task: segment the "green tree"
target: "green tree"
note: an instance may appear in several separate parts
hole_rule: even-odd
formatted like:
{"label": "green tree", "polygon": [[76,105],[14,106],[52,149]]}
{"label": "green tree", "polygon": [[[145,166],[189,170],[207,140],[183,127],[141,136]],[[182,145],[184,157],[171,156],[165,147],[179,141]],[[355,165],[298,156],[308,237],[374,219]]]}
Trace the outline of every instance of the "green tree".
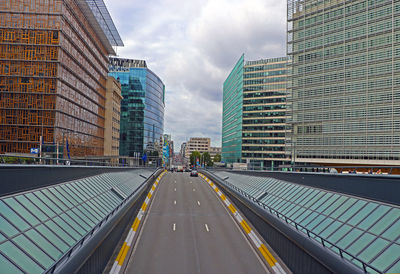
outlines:
{"label": "green tree", "polygon": [[204,152],[202,155],[202,164],[209,166],[212,166],[213,164],[210,154],[208,152]]}
{"label": "green tree", "polygon": [[201,156],[200,152],[196,151],[193,151],[190,156],[190,161],[191,165],[195,165],[196,163],[196,159],[200,159],[201,157]]}
{"label": "green tree", "polygon": [[221,162],[221,155],[220,154],[216,154],[214,157],[213,161],[216,162]]}

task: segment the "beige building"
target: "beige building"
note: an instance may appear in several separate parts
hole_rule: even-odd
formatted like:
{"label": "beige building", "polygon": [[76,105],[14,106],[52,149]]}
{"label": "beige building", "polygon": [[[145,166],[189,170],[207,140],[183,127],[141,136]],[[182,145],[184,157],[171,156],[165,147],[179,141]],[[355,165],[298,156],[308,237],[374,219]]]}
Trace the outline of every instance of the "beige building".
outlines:
{"label": "beige building", "polygon": [[121,86],[120,82],[113,77],[108,75],[106,86],[106,96],[105,119],[105,123],[104,146],[104,156],[119,156],[119,147],[120,125],[120,109],[122,97],[121,92]]}
{"label": "beige building", "polygon": [[214,157],[218,154],[222,155],[221,154],[221,147],[210,147],[210,151],[209,152],[212,160],[213,158],[214,160]]}
{"label": "beige building", "polygon": [[210,152],[210,145],[211,143],[210,138],[197,137],[193,137],[187,142],[185,152],[185,157],[188,162],[190,160],[190,156],[192,152],[197,151],[201,153],[208,152]]}

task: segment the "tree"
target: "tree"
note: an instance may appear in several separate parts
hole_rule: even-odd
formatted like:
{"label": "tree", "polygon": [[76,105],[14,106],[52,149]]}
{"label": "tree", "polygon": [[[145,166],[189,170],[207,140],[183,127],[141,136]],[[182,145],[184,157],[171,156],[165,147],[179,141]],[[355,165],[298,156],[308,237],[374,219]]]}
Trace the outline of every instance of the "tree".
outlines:
{"label": "tree", "polygon": [[215,161],[213,162],[221,162],[221,155],[219,154],[217,154],[215,155],[213,160]]}
{"label": "tree", "polygon": [[202,155],[202,159],[201,163],[204,165],[211,166],[213,165],[210,154],[208,152],[204,152]]}
{"label": "tree", "polygon": [[193,151],[190,156],[190,163],[191,165],[195,165],[196,164],[196,160],[201,158],[201,156],[200,152],[196,151]]}

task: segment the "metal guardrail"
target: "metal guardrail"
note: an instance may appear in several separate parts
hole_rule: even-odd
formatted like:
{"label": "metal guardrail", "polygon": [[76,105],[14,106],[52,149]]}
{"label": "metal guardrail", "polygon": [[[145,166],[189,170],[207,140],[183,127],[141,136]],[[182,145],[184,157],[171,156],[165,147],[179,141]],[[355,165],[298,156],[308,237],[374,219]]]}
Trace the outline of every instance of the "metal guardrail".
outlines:
{"label": "metal guardrail", "polygon": [[325,247],[332,249],[332,247],[338,250],[339,255],[343,259],[350,260],[344,256],[344,254],[355,260],[361,264],[364,272],[368,273],[367,269],[370,269],[378,273],[384,273],[379,270],[358,258],[329,241],[325,239],[314,233],[305,227],[299,224],[293,220],[278,211],[263,203],[254,197],[250,195],[238,187],[226,181],[229,178],[221,179],[220,177],[220,181],[226,187],[230,188],[264,209],[269,211],[271,215],[276,215],[280,219],[284,220],[288,224],[296,228],[296,230],[306,234],[309,238],[321,243]]}
{"label": "metal guardrail", "polygon": [[[145,164],[142,160],[137,158],[124,156],[100,157],[87,158],[83,159],[79,158],[72,158],[70,159],[66,158],[44,157],[28,155],[1,154],[0,154],[0,164],[20,164],[43,165],[49,164],[58,165],[73,165],[96,166],[102,166],[125,167],[145,167],[150,166],[154,167],[158,164],[156,162],[151,165]],[[123,163],[119,163],[122,161]]]}
{"label": "metal guardrail", "polygon": [[66,262],[71,257],[72,253],[76,251],[83,246],[84,243],[93,236],[94,232],[99,229],[117,212],[128,202],[130,198],[134,195],[152,178],[154,174],[158,172],[161,169],[158,169],[141,184],[113,210],[105,217],[83,237],[73,246],[60,258],[49,268],[44,272],[47,273],[54,273],[58,266],[62,265],[61,264]]}

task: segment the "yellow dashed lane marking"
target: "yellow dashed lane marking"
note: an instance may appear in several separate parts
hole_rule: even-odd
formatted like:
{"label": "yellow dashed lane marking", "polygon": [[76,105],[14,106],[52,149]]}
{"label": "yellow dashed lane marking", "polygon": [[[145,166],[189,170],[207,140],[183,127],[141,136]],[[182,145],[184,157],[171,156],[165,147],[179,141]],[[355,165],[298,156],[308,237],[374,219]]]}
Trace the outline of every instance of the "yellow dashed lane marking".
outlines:
{"label": "yellow dashed lane marking", "polygon": [[122,266],[122,265],[127,254],[129,249],[129,245],[128,247],[125,241],[121,249],[117,258],[117,260],[118,264]]}
{"label": "yellow dashed lane marking", "polygon": [[226,199],[226,198],[224,194],[220,194],[222,195],[220,196],[223,201],[227,200]]}
{"label": "yellow dashed lane marking", "polygon": [[151,189],[152,189],[153,192],[155,190],[155,186],[153,185]]}
{"label": "yellow dashed lane marking", "polygon": [[152,195],[152,194],[149,192],[147,196],[150,200]]}
{"label": "yellow dashed lane marking", "polygon": [[260,248],[259,246],[259,250],[263,256],[267,261],[268,263],[271,267],[274,266],[277,261],[276,260],[269,251],[264,244],[261,244]]}
{"label": "yellow dashed lane marking", "polygon": [[235,207],[231,204],[230,204],[228,208],[230,209],[232,213],[235,213],[236,211]]}
{"label": "yellow dashed lane marking", "polygon": [[242,220],[240,224],[241,224],[244,229],[247,235],[251,230],[251,229],[245,220]]}
{"label": "yellow dashed lane marking", "polygon": [[145,211],[147,206],[148,205],[144,202],[141,208],[144,212]]}
{"label": "yellow dashed lane marking", "polygon": [[139,225],[140,221],[137,217],[136,217],[134,222],[132,226],[132,229],[136,232],[137,229]]}

